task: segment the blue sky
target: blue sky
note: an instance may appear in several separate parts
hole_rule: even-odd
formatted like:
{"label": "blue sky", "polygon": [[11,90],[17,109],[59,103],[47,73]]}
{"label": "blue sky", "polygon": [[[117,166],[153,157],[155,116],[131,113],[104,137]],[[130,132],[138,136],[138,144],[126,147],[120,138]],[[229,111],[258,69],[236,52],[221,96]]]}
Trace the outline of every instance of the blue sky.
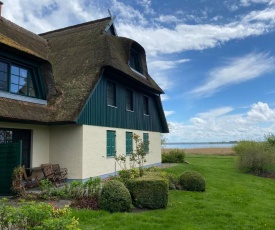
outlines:
{"label": "blue sky", "polygon": [[226,141],[248,139],[259,140],[263,138],[265,134],[275,133],[275,0],[171,0],[167,1],[163,0],[66,0],[16,0],[10,1],[4,0],[2,12],[4,17],[36,33],[40,33],[101,18],[108,16],[108,8],[116,16],[115,25],[119,36],[129,37],[139,42],[146,50],[149,73],[164,90],[166,94],[162,98],[164,108],[171,132],[166,137],[168,142],[213,141]]}

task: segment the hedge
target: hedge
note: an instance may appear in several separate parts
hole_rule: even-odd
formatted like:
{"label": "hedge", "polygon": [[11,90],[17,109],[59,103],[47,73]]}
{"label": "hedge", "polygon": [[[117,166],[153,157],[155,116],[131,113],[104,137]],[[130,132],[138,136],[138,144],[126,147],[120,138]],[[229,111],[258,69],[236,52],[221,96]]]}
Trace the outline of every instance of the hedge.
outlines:
{"label": "hedge", "polygon": [[126,185],[129,190],[132,197],[132,201],[134,206],[141,208],[155,209],[164,208],[167,206],[168,200],[168,179],[166,174],[162,172],[146,172],[144,176],[142,177],[128,180]]}

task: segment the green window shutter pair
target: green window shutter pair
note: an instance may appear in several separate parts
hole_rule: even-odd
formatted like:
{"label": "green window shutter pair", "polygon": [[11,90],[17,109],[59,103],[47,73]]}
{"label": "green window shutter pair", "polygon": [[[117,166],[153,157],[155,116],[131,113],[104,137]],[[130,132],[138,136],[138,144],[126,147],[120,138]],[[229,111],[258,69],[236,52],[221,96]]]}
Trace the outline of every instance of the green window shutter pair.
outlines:
{"label": "green window shutter pair", "polygon": [[149,134],[147,133],[143,133],[143,138],[144,150],[147,154],[149,151]]}
{"label": "green window shutter pair", "polygon": [[132,132],[126,132],[126,155],[128,155],[132,154],[133,150],[133,145]]}
{"label": "green window shutter pair", "polygon": [[116,155],[116,132],[114,131],[107,130],[107,157],[111,157]]}

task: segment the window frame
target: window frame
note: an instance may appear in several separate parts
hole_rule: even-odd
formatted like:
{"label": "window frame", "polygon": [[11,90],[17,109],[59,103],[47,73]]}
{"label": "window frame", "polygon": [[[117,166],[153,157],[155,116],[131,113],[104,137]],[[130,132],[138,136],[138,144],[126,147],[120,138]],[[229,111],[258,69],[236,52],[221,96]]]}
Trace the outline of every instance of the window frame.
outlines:
{"label": "window frame", "polygon": [[[116,85],[115,83],[111,81],[107,81],[106,94],[107,106],[114,107],[116,108],[117,106],[117,102],[116,98],[117,100],[116,93]],[[109,86],[112,86],[112,90],[110,95],[110,93]],[[108,103],[110,102],[111,99],[112,101],[112,103]]]}
{"label": "window frame", "polygon": [[125,92],[125,104],[126,110],[132,112],[134,111],[133,98],[133,91],[129,89],[126,89]]}
{"label": "window frame", "polygon": [[116,155],[116,131],[114,130],[106,130],[106,154],[107,158],[111,157],[115,157]]}
{"label": "window frame", "polygon": [[141,74],[143,74],[143,70],[142,68],[140,55],[138,51],[136,49],[132,48],[131,48],[130,52],[129,65],[131,68]]}
{"label": "window frame", "polygon": [[150,115],[149,110],[149,97],[144,95],[143,96],[143,114],[147,116],[149,116]]}
{"label": "window frame", "polygon": [[[20,58],[11,54],[5,53],[7,52],[1,51],[0,54],[0,62],[6,64],[7,66],[7,76],[6,89],[4,89],[0,90],[0,94],[2,98],[3,97],[12,98],[18,100],[26,101],[31,100],[30,102],[35,101],[36,103],[40,103],[45,104],[44,101],[46,98],[46,93],[44,83],[40,69],[39,65],[30,61]],[[12,92],[11,88],[12,82],[12,74],[11,70],[12,66],[26,70],[27,70],[27,94],[16,92]],[[32,88],[35,95],[34,96],[30,94],[30,88]],[[17,84],[20,88],[19,78],[18,80],[18,84]],[[32,82],[32,86],[30,86],[30,81]]]}
{"label": "window frame", "polygon": [[125,143],[126,147],[125,145],[126,149],[126,156],[128,156],[132,154],[133,152],[133,132],[130,132],[126,131],[126,136],[125,136],[126,138]]}

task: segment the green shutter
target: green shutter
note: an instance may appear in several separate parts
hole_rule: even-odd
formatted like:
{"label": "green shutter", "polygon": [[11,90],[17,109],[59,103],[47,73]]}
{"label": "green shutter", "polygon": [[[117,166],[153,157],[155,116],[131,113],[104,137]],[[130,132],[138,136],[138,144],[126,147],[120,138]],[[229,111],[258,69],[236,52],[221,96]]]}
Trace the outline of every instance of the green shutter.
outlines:
{"label": "green shutter", "polygon": [[143,138],[144,150],[147,154],[149,151],[149,134],[147,133],[143,133]]}
{"label": "green shutter", "polygon": [[126,155],[128,155],[132,154],[133,149],[133,145],[132,132],[126,132]]}
{"label": "green shutter", "polygon": [[116,132],[114,131],[107,130],[107,157],[115,156],[116,150]]}

